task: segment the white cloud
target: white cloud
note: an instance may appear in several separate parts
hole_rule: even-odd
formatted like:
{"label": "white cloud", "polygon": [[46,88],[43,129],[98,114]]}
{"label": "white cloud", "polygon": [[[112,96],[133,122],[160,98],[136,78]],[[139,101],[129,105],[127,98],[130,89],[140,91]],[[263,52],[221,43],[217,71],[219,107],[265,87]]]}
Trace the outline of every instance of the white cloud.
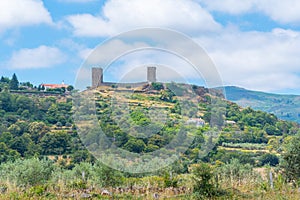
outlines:
{"label": "white cloud", "polygon": [[58,48],[45,46],[40,46],[40,47],[33,49],[22,49],[16,52],[14,52],[11,58],[8,62],[8,66],[9,68],[18,69],[28,69],[45,68],[54,66],[63,63],[65,60],[65,56]]}
{"label": "white cloud", "polygon": [[209,10],[220,11],[232,14],[240,14],[246,12],[247,12],[253,8],[255,0],[213,0],[198,0],[199,3],[203,5]]}
{"label": "white cloud", "polygon": [[89,48],[84,48],[80,50],[79,50],[78,54],[80,58],[84,60],[88,58],[88,57],[93,51],[93,49]]}
{"label": "white cloud", "polygon": [[[300,32],[278,28],[270,32],[241,32],[238,30],[224,29],[224,31],[210,35],[206,34],[194,39],[201,46],[206,50],[216,66],[223,80],[226,85],[235,85],[257,90],[268,91],[282,91],[288,89],[299,89],[300,81]],[[144,69],[135,70],[136,67],[145,66],[145,64],[157,64],[167,66],[177,73],[177,74],[165,69],[163,70],[158,69],[158,76],[161,81],[169,80],[178,80],[178,74],[183,78],[193,80],[197,79],[201,82],[200,77],[189,65],[182,60],[171,55],[167,55],[162,52],[148,50],[146,51],[137,51],[120,58],[116,64],[114,64],[106,77],[112,77],[117,80],[124,75],[133,80],[144,80]],[[87,68],[94,64],[101,66],[100,61],[111,61],[115,56],[134,48],[141,49],[149,47],[146,43],[141,43],[127,44],[120,40],[113,40],[102,49],[104,52],[98,52],[97,50],[90,55]],[[200,58],[199,52],[195,56],[195,49],[183,44],[179,41],[173,42],[167,41],[171,48],[175,48],[171,45],[179,46],[181,51],[180,55],[188,55],[189,59]],[[209,70],[209,63],[204,63],[200,66],[202,74],[207,74],[204,70]],[[80,54],[86,56],[92,49],[81,49]],[[211,77],[202,77],[207,80]],[[130,75],[127,73],[135,71]]]}
{"label": "white cloud", "polygon": [[253,32],[225,31],[217,37],[206,37],[198,38],[197,41],[207,49],[209,55],[215,63],[225,83],[229,85],[236,85],[252,89],[274,91],[278,91],[282,89],[286,89],[299,88],[300,82],[300,33],[291,30],[275,29],[271,32],[266,33],[262,32]]}
{"label": "white cloud", "polygon": [[258,9],[261,9],[264,13],[272,18],[272,19],[281,23],[299,23],[300,21],[300,1],[296,0],[283,0],[285,1],[279,0],[272,0],[258,1],[257,4]]}
{"label": "white cloud", "polygon": [[[209,55],[215,63],[226,85],[237,85],[251,89],[269,91],[282,91],[288,89],[299,89],[300,81],[300,32],[278,28],[270,32],[259,32],[255,31],[245,32],[229,27],[221,27],[208,12],[199,5],[205,5],[208,10],[215,10],[234,15],[240,15],[251,12],[262,12],[274,20],[283,23],[295,23],[300,22],[300,2],[289,0],[285,1],[269,0],[262,1],[256,0],[246,0],[242,1],[232,0],[159,0],[145,1],[135,0],[129,1],[109,0],[102,9],[102,16],[95,16],[90,14],[74,15],[67,18],[68,22],[73,26],[75,36],[110,36],[119,32],[142,27],[155,27],[172,28],[196,36],[195,40],[206,49]],[[122,69],[117,68],[110,74],[119,77],[146,63],[157,63],[166,66],[172,66],[174,70],[185,77],[195,78],[195,73],[179,62],[172,58],[167,58],[151,53],[132,57],[123,60]],[[130,48],[120,41],[116,41],[106,48],[105,56],[110,59],[116,52]],[[161,80],[176,79],[176,74],[159,72]],[[79,55],[84,58],[90,53],[92,49],[84,48],[79,51]],[[99,58],[103,59],[104,54],[94,54],[98,56],[91,56],[89,60],[96,64]],[[200,55],[194,55],[193,49],[180,46],[195,57]],[[144,75],[143,68],[132,76],[140,77]],[[140,44],[135,47],[144,46]],[[174,45],[178,45],[177,41]]]}
{"label": "white cloud", "polygon": [[44,6],[42,1],[38,0],[3,0],[1,1],[0,2],[0,32],[10,28],[22,26],[32,25],[44,23],[48,24],[52,24],[52,20],[50,15],[46,8]]}
{"label": "white cloud", "polygon": [[74,34],[78,36],[108,36],[136,28],[147,27],[159,27],[175,29],[187,33],[199,33],[205,31],[215,31],[220,29],[221,25],[214,21],[213,17],[198,4],[192,0],[134,0],[129,1],[119,0],[109,0],[102,9],[102,16],[94,16],[90,14],[86,14],[74,15],[67,17],[67,19],[74,29]]}
{"label": "white cloud", "polygon": [[242,0],[244,1],[238,0],[196,0],[203,5],[209,10],[218,11],[231,14],[241,14],[249,12],[261,12],[268,16],[272,19],[278,22],[283,23],[300,23],[300,1],[296,0]]}

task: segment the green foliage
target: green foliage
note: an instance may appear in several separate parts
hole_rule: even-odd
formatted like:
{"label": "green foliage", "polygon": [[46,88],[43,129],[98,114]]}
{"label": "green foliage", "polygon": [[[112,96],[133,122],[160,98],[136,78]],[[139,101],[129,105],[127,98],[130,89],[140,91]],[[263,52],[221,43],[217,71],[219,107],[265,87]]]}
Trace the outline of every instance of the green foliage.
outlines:
{"label": "green foliage", "polygon": [[74,89],[75,88],[71,85],[70,84],[67,88],[67,91],[73,91]]}
{"label": "green foliage", "polygon": [[89,151],[85,150],[79,150],[75,151],[71,157],[72,159],[72,163],[74,163],[78,164],[82,162],[85,162],[94,163],[95,159],[91,154]]}
{"label": "green foliage", "polygon": [[194,167],[193,171],[192,172],[193,175],[192,178],[194,182],[193,193],[198,197],[202,199],[204,197],[211,197],[217,194],[217,189],[214,184],[213,181],[213,177],[214,177],[212,168],[209,164],[205,163],[200,163],[198,166]]}
{"label": "green foliage", "polygon": [[47,189],[45,185],[37,185],[32,187],[31,187],[29,191],[29,193],[31,193],[34,197],[34,195],[38,196],[42,196],[46,191],[46,189]]}
{"label": "green foliage", "polygon": [[142,110],[135,110],[131,112],[130,115],[131,119],[138,125],[143,126],[148,125],[150,122],[150,120],[145,114]]}
{"label": "green foliage", "polygon": [[10,79],[9,86],[11,90],[18,90],[19,86],[19,82],[15,73],[14,73],[11,80]]}
{"label": "green foliage", "polygon": [[283,120],[292,121],[300,123],[299,113],[298,107],[300,106],[299,101],[299,97],[296,95],[283,95],[267,93],[247,90],[245,89],[234,87],[226,87],[226,96],[229,101],[232,101],[242,106],[251,106],[253,109],[275,114],[279,118]]}
{"label": "green foliage", "polygon": [[51,161],[46,159],[40,160],[36,158],[31,158],[33,159],[19,160],[21,159],[14,161],[16,162],[9,162],[0,165],[0,179],[2,179],[2,181],[8,180],[12,183],[14,183],[20,186],[31,186],[40,184],[44,183],[48,180],[49,180],[55,168]]}
{"label": "green foliage", "polygon": [[35,143],[39,143],[38,142],[46,133],[50,131],[49,127],[44,123],[42,122],[33,122],[29,124],[28,128],[28,132],[30,133],[32,139]]}
{"label": "green foliage", "polygon": [[159,91],[163,89],[164,89],[164,87],[162,83],[154,82],[152,84],[151,82],[151,87],[155,90]]}
{"label": "green foliage", "polygon": [[1,76],[0,82],[3,83],[9,83],[10,81],[11,80],[7,77],[5,77]]}
{"label": "green foliage", "polygon": [[20,154],[15,150],[9,149],[5,143],[4,142],[0,142],[0,164],[3,163],[10,161],[13,161],[20,157]]}
{"label": "green foliage", "polygon": [[231,185],[235,185],[236,183],[240,184],[243,180],[249,178],[247,177],[252,177],[253,173],[252,168],[250,164],[246,164],[246,165],[242,163],[237,159],[232,159],[226,164],[224,164],[218,167],[217,171],[220,179],[231,184]]}
{"label": "green foliage", "polygon": [[268,154],[270,153],[266,154],[265,154],[260,157],[259,162],[260,160],[260,165],[262,166],[266,165],[273,166],[277,166],[279,163],[279,159],[276,155],[272,154]]}
{"label": "green foliage", "polygon": [[171,171],[169,172],[165,172],[163,178],[164,182],[164,186],[165,188],[172,187],[178,187],[178,179]]}
{"label": "green foliage", "polygon": [[97,162],[94,167],[96,182],[97,183],[101,185],[103,187],[113,187],[121,185],[123,181],[123,174],[120,172],[105,165],[99,162]]}
{"label": "green foliage", "polygon": [[139,139],[131,139],[124,145],[124,149],[125,147],[128,151],[132,152],[139,153],[143,152],[146,147],[146,146],[143,140]]}
{"label": "green foliage", "polygon": [[[147,153],[162,149],[170,143],[180,130],[187,130],[188,134],[194,136],[194,140],[186,151],[170,170],[178,174],[187,172],[190,164],[199,162],[201,160],[212,163],[222,163],[216,172],[212,166],[200,164],[201,168],[193,175],[195,179],[195,193],[205,198],[217,194],[217,187],[216,176],[221,180],[233,184],[241,181],[245,181],[254,176],[252,166],[271,165],[278,165],[278,156],[271,154],[264,154],[264,151],[254,151],[258,150],[266,150],[275,140],[278,150],[282,142],[292,141],[299,128],[295,124],[278,120],[274,115],[251,109],[242,109],[235,104],[207,94],[204,88],[194,87],[198,96],[191,100],[186,98],[185,94],[190,91],[185,85],[172,83],[172,89],[169,83],[166,89],[159,84],[154,86],[160,92],[126,94],[119,92],[121,98],[113,98],[102,95],[96,96],[96,108],[100,125],[106,139],[100,140],[99,132],[95,130],[90,130],[86,137],[78,137],[72,118],[72,102],[69,98],[56,100],[56,97],[48,97],[28,96],[10,93],[9,90],[3,90],[0,94],[0,163],[4,166],[21,157],[22,159],[55,154],[54,165],[62,168],[55,171],[50,182],[55,183],[65,183],[69,188],[80,189],[88,188],[89,186],[110,187],[118,186],[123,183],[123,174],[96,162],[94,157],[83,147],[80,139],[86,143],[100,146],[113,144],[122,149],[136,153],[142,153],[148,160]],[[1,174],[7,172],[9,180],[16,182],[9,170],[15,172],[22,182],[17,185],[35,185],[34,179],[28,179],[34,172],[26,171],[26,179],[21,172],[21,167],[16,169],[14,165],[30,168],[33,164],[25,164],[19,160],[7,168],[1,168]],[[181,186],[181,179],[166,172],[160,179],[160,186],[171,187]],[[211,124],[198,129],[193,129],[183,122],[195,117],[204,119]],[[129,99],[129,113],[121,105],[113,111],[109,105],[112,100],[118,101],[125,98]],[[213,126],[219,126],[221,133],[218,144],[224,147],[214,147],[215,138],[205,136],[205,134],[214,131]],[[202,150],[202,145],[206,140],[213,149],[205,158],[200,158],[199,154]],[[39,188],[37,184],[29,193],[39,196],[45,193],[44,188]],[[93,112],[92,108],[83,106],[79,108],[88,114]],[[49,176],[42,178],[37,178],[37,182],[42,183],[49,182]],[[293,163],[293,170],[297,169],[297,157],[289,156],[296,159]],[[158,108],[161,113],[153,113],[151,108]],[[144,176],[145,174],[134,175],[125,174],[129,177],[133,176],[138,177]],[[166,121],[160,119],[160,114],[166,115]],[[226,124],[226,120],[237,122],[230,125]],[[1,83],[7,86],[7,80],[3,79]],[[37,171],[42,171],[40,167],[32,168]],[[133,137],[135,134],[148,137]],[[211,106],[212,102],[221,106]],[[38,166],[43,165],[31,160]],[[177,143],[182,142],[179,137]],[[28,83],[22,86],[30,86]],[[109,88],[110,92],[115,91]],[[197,99],[201,102],[193,101]],[[96,143],[101,140],[101,144]],[[152,167],[156,167],[154,163]]]}
{"label": "green foliage", "polygon": [[43,155],[61,155],[66,153],[70,153],[71,141],[70,135],[62,131],[60,132],[48,133],[43,136],[40,141],[40,147],[41,145]]}
{"label": "green foliage", "polygon": [[167,89],[168,90],[162,90],[160,94],[160,99],[167,102],[173,102],[173,98],[175,95],[171,90]]}
{"label": "green foliage", "polygon": [[295,181],[299,181],[300,179],[300,134],[299,132],[296,136],[289,140],[287,144],[285,146],[285,150],[282,157],[283,157],[283,161],[282,166],[284,170],[284,173],[288,179],[288,180]]}
{"label": "green foliage", "polygon": [[244,131],[232,132],[222,132],[221,135],[219,139],[220,142],[233,143],[256,143],[260,144],[269,142],[268,141],[268,139],[266,136],[265,131],[263,131],[257,128],[254,128],[246,127]]}
{"label": "green foliage", "polygon": [[283,132],[282,132],[275,126],[269,125],[271,124],[266,124],[264,127],[264,129],[268,135],[274,135],[278,136],[283,134]]}

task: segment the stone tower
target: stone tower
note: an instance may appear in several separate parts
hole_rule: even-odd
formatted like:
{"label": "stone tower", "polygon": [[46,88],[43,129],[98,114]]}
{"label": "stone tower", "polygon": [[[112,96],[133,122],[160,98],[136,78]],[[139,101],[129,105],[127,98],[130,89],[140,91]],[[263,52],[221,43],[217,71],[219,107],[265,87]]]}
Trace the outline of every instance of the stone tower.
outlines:
{"label": "stone tower", "polygon": [[92,70],[92,88],[95,88],[99,86],[103,83],[103,70],[104,69],[100,68],[93,67]]}
{"label": "stone tower", "polygon": [[147,81],[150,82],[156,82],[156,67],[147,67]]}

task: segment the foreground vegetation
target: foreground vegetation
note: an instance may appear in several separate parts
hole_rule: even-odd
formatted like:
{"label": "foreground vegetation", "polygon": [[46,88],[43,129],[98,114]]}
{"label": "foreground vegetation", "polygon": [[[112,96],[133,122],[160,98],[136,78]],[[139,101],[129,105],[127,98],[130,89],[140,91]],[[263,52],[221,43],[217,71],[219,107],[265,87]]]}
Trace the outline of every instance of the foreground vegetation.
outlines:
{"label": "foreground vegetation", "polygon": [[[171,83],[167,84],[156,83],[145,85],[141,88],[106,86],[95,90],[95,104],[99,123],[112,144],[124,150],[145,155],[158,149],[163,149],[174,137],[182,127],[195,137],[189,148],[180,154],[180,159],[168,167],[155,172],[133,174],[116,171],[97,161],[93,155],[88,152],[80,140],[96,142],[93,137],[85,138],[79,136],[72,117],[73,110],[72,99],[68,96],[42,96],[16,94],[7,88],[15,86],[8,77],[1,80],[0,105],[0,199],[40,199],[87,198],[154,199],[158,196],[162,198],[185,199],[299,199],[300,161],[300,133],[298,124],[280,120],[274,115],[259,111],[255,111],[250,108],[243,109],[233,103],[224,100],[218,92],[213,93],[202,87]],[[202,147],[209,142],[216,144],[207,156],[201,156]],[[138,134],[148,134],[147,130],[139,130],[140,126],[151,126],[151,130],[157,131],[150,137],[142,137]],[[195,127],[179,121],[186,121],[190,119],[204,120],[203,124]],[[128,111],[116,106],[114,110],[110,109],[112,102],[117,102],[119,107],[125,101],[130,102]],[[167,117],[165,122],[153,114],[149,108],[159,109],[161,114]],[[219,132],[219,138],[209,138],[206,133]],[[191,89],[197,95],[192,99],[188,99]],[[212,117],[217,128],[210,126]],[[219,107],[212,106],[212,102],[218,102]]]}
{"label": "foreground vegetation", "polygon": [[[84,162],[75,165],[72,170],[63,169],[56,164],[52,160],[32,158],[33,159],[19,160],[2,164],[0,167],[1,178],[0,179],[0,199],[43,199],[82,198],[105,199],[115,198],[120,199],[155,199],[155,197],[167,199],[299,199],[300,195],[297,187],[287,183],[284,175],[269,167],[262,173],[260,173],[249,165],[244,165],[235,159],[226,164],[220,164],[213,165],[205,163],[201,163],[192,165],[188,173],[176,173],[175,165],[166,169],[161,170],[153,174],[128,174],[119,172],[111,169],[97,162],[93,164]],[[269,172],[273,174],[273,181],[270,183]]]}

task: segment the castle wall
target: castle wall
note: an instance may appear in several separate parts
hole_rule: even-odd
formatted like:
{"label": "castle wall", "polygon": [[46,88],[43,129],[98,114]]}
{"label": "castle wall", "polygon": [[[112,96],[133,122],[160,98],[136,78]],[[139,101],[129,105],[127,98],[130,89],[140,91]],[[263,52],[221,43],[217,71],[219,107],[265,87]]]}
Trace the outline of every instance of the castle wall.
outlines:
{"label": "castle wall", "polygon": [[107,82],[103,82],[103,69],[101,68],[92,67],[92,88],[95,88],[101,85],[106,86],[110,86],[117,85],[121,87],[131,86],[132,87],[136,87],[141,86],[148,83],[156,82],[156,67],[147,67],[147,82],[129,83],[119,83]]}

